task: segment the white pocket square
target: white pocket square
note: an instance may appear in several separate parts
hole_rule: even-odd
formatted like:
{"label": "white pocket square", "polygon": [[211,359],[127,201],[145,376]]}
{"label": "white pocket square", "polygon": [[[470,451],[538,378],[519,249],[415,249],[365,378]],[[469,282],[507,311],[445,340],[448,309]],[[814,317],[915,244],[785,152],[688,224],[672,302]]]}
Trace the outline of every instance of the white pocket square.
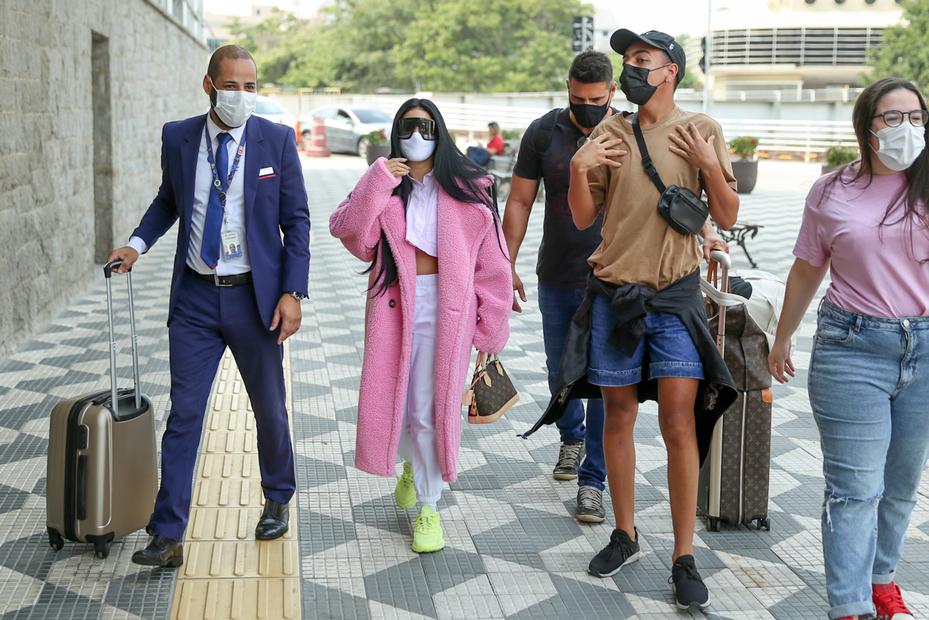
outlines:
{"label": "white pocket square", "polygon": [[274,174],[274,171],[272,167],[264,167],[266,168],[261,168],[259,172],[259,176],[263,176],[270,175]]}

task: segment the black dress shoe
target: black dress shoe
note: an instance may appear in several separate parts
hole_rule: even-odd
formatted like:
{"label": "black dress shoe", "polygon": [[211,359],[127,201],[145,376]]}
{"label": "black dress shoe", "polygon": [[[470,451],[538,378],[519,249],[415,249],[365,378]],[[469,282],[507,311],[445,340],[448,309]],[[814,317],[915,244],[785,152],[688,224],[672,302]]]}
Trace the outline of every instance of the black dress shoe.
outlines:
{"label": "black dress shoe", "polygon": [[264,509],[256,528],[255,534],[256,540],[273,540],[278,538],[285,534],[289,528],[289,504],[282,504],[266,499]]}
{"label": "black dress shoe", "polygon": [[137,564],[147,566],[175,568],[183,565],[183,547],[180,542],[156,535],[152,539],[148,546],[144,549],[135,552],[132,557],[132,561]]}

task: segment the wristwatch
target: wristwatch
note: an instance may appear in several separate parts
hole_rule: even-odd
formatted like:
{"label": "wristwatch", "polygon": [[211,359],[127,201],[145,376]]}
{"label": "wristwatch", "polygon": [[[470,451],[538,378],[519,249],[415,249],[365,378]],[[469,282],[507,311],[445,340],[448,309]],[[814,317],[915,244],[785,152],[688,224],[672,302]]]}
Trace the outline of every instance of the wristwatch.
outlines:
{"label": "wristwatch", "polygon": [[305,299],[306,299],[306,295],[297,291],[287,291],[286,293],[290,295],[292,297],[299,302]]}

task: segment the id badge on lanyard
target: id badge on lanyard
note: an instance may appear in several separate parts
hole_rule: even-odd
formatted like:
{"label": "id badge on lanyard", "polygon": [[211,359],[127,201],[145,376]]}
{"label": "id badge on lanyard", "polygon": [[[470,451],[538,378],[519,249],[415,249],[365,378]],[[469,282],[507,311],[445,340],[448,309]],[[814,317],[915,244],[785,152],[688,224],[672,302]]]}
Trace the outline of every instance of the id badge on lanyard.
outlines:
{"label": "id badge on lanyard", "polygon": [[242,245],[239,232],[237,231],[227,231],[222,233],[222,252],[224,260],[228,260],[242,257],[243,255]]}
{"label": "id badge on lanyard", "polygon": [[[204,130],[208,153],[208,162],[211,170],[213,185],[218,191],[218,196],[224,212],[224,222],[225,218],[226,194],[231,185],[240,164],[243,155],[245,151],[246,137],[244,132],[228,175],[224,184],[217,173],[211,140],[206,125]],[[222,233],[222,259],[227,260],[243,257],[242,238],[238,231],[227,231]]]}
{"label": "id badge on lanyard", "polygon": [[246,147],[246,135],[247,131],[243,133],[242,138],[226,180],[224,185],[217,172],[212,144],[206,124],[204,130],[205,139],[207,146],[208,155],[207,159],[210,167],[213,185],[219,191],[219,200],[225,210],[226,194],[231,185],[239,166]]}

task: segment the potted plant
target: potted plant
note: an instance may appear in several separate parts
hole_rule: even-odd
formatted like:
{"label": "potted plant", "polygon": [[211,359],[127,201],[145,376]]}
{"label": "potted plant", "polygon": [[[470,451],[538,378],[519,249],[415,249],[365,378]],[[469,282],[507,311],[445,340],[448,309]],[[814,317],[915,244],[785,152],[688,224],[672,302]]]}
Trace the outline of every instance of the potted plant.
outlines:
{"label": "potted plant", "polygon": [[747,194],[754,190],[757,180],[758,161],[756,155],[758,144],[758,138],[751,136],[739,136],[729,141],[729,147],[731,151],[738,159],[731,162],[734,175],[737,181],[738,194]]}
{"label": "potted plant", "polygon": [[826,163],[822,165],[822,174],[824,175],[856,160],[858,156],[857,148],[837,145],[828,148],[825,153],[825,159]]}
{"label": "potted plant", "polygon": [[391,149],[386,133],[383,129],[379,129],[370,132],[363,137],[359,143],[359,155],[366,158],[368,165],[372,165],[379,157],[388,157]]}

